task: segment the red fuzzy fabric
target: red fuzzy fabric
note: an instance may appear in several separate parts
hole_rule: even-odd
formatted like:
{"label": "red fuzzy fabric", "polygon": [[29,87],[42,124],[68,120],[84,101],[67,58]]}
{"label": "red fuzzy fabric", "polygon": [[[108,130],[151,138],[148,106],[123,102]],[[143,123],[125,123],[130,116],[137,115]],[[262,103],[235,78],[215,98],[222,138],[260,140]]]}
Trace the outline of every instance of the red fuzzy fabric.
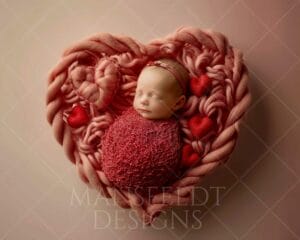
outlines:
{"label": "red fuzzy fabric", "polygon": [[116,119],[106,132],[102,140],[102,168],[109,181],[119,188],[144,195],[150,193],[150,195],[160,192],[169,184],[180,178],[180,161],[182,142],[180,134],[180,127],[178,122],[175,117],[164,120],[151,120],[143,118],[133,107],[131,107]]}

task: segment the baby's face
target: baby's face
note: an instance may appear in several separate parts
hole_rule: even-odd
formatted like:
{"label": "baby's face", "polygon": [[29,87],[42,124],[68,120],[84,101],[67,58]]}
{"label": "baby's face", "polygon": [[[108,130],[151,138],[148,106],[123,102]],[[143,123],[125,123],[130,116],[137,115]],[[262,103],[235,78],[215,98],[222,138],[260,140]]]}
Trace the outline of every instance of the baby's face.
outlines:
{"label": "baby's face", "polygon": [[135,96],[133,106],[138,113],[142,116],[148,119],[165,119],[169,118],[173,114],[176,109],[176,104],[180,98],[184,97],[181,93],[178,84],[171,74],[165,70],[160,68],[155,67],[151,67],[144,70],[140,75],[138,79],[137,84]]}

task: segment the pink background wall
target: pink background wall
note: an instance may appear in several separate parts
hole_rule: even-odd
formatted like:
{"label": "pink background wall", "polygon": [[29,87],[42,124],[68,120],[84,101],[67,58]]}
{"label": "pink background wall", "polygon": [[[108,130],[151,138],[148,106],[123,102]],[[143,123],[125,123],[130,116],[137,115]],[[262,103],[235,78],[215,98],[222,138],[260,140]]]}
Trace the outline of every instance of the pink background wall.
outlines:
{"label": "pink background wall", "polygon": [[[0,0],[0,7],[0,156],[0,239],[74,239],[206,239],[275,239],[300,239],[299,209],[300,195],[300,161],[299,156],[300,126],[299,122],[300,110],[299,98],[300,54],[300,0],[179,0],[145,1],[131,0],[127,1],[89,0],[42,1],[34,0]],[[219,169],[204,181],[202,192],[195,196],[200,201],[204,194],[209,198],[200,206],[176,208],[172,211],[184,221],[187,213],[188,227],[178,221],[169,213],[162,215],[154,228],[144,228],[131,220],[128,210],[122,210],[109,201],[98,199],[95,190],[88,191],[54,139],[51,128],[47,125],[44,105],[47,72],[57,61],[63,49],[71,43],[97,32],[109,32],[115,34],[127,34],[143,42],[165,35],[181,25],[189,25],[217,30],[227,35],[231,43],[242,50],[251,74],[250,85],[254,101],[242,125],[240,138],[236,149],[227,165]],[[222,187],[219,200],[212,187]],[[199,223],[191,215],[197,211]],[[89,197],[81,200],[76,198],[80,196]],[[221,203],[216,205],[216,198]]]}

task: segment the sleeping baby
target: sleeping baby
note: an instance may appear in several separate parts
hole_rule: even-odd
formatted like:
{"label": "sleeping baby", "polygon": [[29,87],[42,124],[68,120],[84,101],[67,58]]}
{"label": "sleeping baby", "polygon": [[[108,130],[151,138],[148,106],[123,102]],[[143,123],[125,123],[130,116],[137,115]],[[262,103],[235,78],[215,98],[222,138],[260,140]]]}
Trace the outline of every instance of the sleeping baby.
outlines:
{"label": "sleeping baby", "polygon": [[180,166],[182,142],[179,123],[176,114],[184,105],[186,101],[186,91],[189,78],[188,72],[181,64],[174,60],[165,58],[154,61],[150,61],[143,69],[139,75],[133,105],[120,115],[109,128],[104,135],[102,141],[102,168],[107,178],[115,187],[146,196],[150,196],[156,193],[161,192],[176,180],[180,178],[181,170]]}

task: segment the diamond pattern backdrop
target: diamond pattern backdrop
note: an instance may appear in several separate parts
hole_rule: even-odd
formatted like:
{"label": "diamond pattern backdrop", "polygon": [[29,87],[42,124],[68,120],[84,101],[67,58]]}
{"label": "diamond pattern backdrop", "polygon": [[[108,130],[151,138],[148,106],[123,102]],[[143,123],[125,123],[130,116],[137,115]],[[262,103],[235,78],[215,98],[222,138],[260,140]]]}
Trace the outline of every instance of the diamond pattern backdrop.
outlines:
{"label": "diamond pattern backdrop", "polygon": [[[89,238],[90,240],[102,238],[107,239],[246,239],[300,239],[299,211],[300,193],[300,152],[299,148],[300,134],[300,106],[299,101],[300,77],[300,0],[156,0],[152,1],[126,0],[70,0],[42,1],[0,0],[0,157],[1,161],[0,174],[0,239],[64,239],[73,240]],[[172,214],[166,213],[159,218],[156,227],[150,228],[132,224],[130,212],[115,206],[113,202],[100,199],[94,190],[88,190],[78,177],[74,168],[66,158],[61,148],[54,139],[45,117],[45,105],[46,77],[49,69],[55,65],[63,49],[71,43],[97,32],[109,32],[113,34],[125,34],[144,42],[165,35],[182,25],[189,25],[213,29],[224,33],[234,45],[242,50],[250,72],[250,86],[253,97],[253,102],[242,124],[240,138],[231,159],[203,182],[202,186],[210,199],[200,206],[178,207],[173,209],[177,216],[198,212],[198,222],[201,228],[195,228],[195,223],[187,226],[178,221],[171,225]],[[221,187],[220,197],[213,196],[213,187]],[[197,200],[203,199],[203,192],[195,192]]]}

